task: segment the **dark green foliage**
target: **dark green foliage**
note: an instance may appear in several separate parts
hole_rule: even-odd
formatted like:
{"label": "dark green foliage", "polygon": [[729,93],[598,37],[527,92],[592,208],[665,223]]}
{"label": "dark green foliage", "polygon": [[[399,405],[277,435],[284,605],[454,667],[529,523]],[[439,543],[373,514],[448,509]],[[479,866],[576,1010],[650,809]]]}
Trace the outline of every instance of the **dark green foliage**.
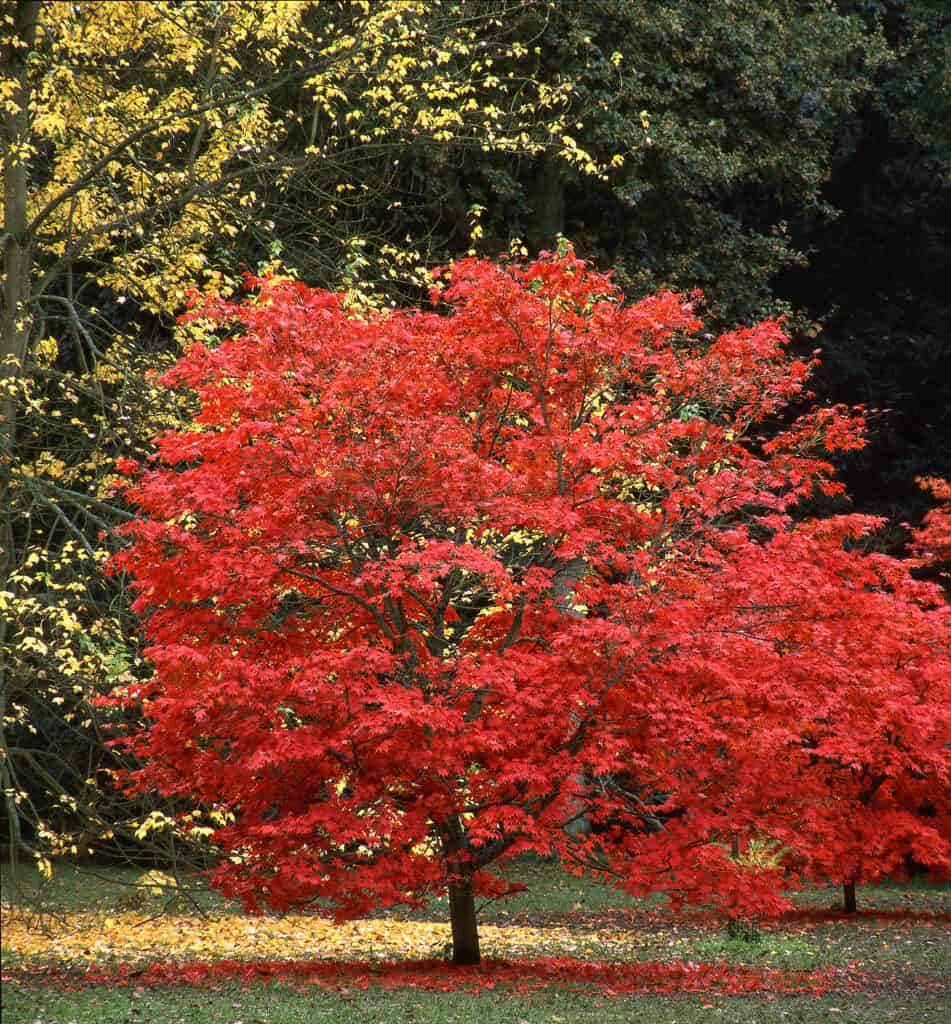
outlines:
{"label": "dark green foliage", "polygon": [[830,216],[821,194],[837,152],[852,145],[857,111],[887,53],[876,21],[843,11],[834,5],[744,2],[711,5],[694,0],[632,4],[623,0],[568,0],[547,12],[538,61],[553,82],[571,80],[579,144],[603,163],[622,156],[624,162],[602,183],[550,162],[507,170],[475,168],[473,194],[482,201],[502,182],[494,209],[498,235],[519,234],[532,245],[551,245],[557,230],[565,233],[601,265],[615,267],[622,286],[635,294],[666,284],[681,288],[702,287],[717,312],[727,319],[750,319],[775,307],[770,280],[782,268],[804,261],[794,226]]}
{"label": "dark green foliage", "polygon": [[812,251],[809,266],[778,279],[778,293],[826,324],[821,336],[825,361],[817,382],[827,397],[888,410],[875,418],[871,447],[845,467],[850,491],[863,509],[900,519],[920,517],[928,503],[914,485],[916,475],[951,473],[951,229],[951,73],[951,12],[943,2],[893,2],[849,4],[882,29],[888,49],[852,123],[849,146],[838,151],[823,197],[841,213],[833,222],[805,226],[802,243]]}
{"label": "dark green foliage", "polygon": [[[712,317],[739,321],[784,311],[803,354],[821,345],[824,363],[815,383],[823,398],[885,410],[872,416],[869,449],[842,465],[857,508],[901,521],[919,519],[929,504],[915,485],[916,475],[951,473],[951,192],[951,15],[946,4],[932,0],[877,0],[804,4],[744,1],[712,5],[693,0],[633,4],[622,0],[569,0],[538,9],[539,71],[554,83],[571,81],[578,144],[603,164],[624,157],[604,182],[545,157],[528,164],[469,154],[457,159],[456,207],[476,201],[489,209],[483,252],[498,253],[517,235],[533,247],[550,246],[562,232],[600,266],[613,266],[621,285],[634,295],[662,285],[704,289]],[[906,535],[896,527],[879,542],[899,550]]]}

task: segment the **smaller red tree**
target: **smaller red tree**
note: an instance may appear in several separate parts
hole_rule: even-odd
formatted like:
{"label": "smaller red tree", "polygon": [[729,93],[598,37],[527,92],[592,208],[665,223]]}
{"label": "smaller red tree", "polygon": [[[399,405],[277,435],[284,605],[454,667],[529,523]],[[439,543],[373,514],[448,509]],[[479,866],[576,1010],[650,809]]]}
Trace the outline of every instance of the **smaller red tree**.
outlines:
{"label": "smaller red tree", "polygon": [[[789,509],[816,490],[841,492],[825,453],[861,445],[861,420],[840,409],[813,410],[764,441],[757,427],[803,397],[810,365],[786,358],[780,325],[768,322],[713,338],[704,336],[689,299],[668,292],[625,306],[611,282],[570,255],[521,265],[465,260],[450,267],[432,310],[357,315],[337,296],[285,280],[253,281],[259,294],[241,306],[218,301],[195,312],[227,330],[218,347],[194,346],[164,381],[196,392],[199,408],[194,429],[160,437],[157,458],[128,492],[140,514],[115,565],[133,575],[155,677],[118,699],[142,704],[148,727],[127,741],[146,761],[132,784],[229,807],[234,819],[216,833],[227,852],[215,882],[251,909],[326,900],[341,917],[448,891],[456,963],[479,959],[474,896],[507,890],[492,867],[523,850],[550,853],[610,875],[633,891],[666,887],[676,901],[709,899],[736,914],[782,906],[780,871],[770,863],[750,867],[730,857],[730,837],[739,832],[775,840],[806,870],[824,871],[869,840],[877,815],[927,794],[947,807],[948,614],[935,587],[914,583],[898,562],[863,555],[847,540],[872,524],[855,516],[796,523]],[[869,854],[885,870],[908,845],[931,864],[948,867],[946,818],[888,819],[895,843]],[[565,827],[582,815],[593,824],[590,836]]]}
{"label": "smaller red tree", "polygon": [[927,514],[921,527],[914,535],[914,548],[922,564],[951,563],[951,482],[942,478],[932,477],[919,479],[920,486],[931,493],[938,501],[939,505]]}
{"label": "smaller red tree", "polygon": [[[756,703],[743,709],[748,735],[739,724],[731,731],[739,747],[733,756],[744,772],[739,784],[722,773],[727,786],[716,798],[722,808],[729,807],[739,836],[768,837],[786,865],[815,880],[840,882],[854,898],[854,886],[904,873],[908,857],[944,876],[951,876],[951,814],[948,737],[951,733],[951,618],[936,587],[913,580],[906,565],[886,556],[857,554],[846,545],[877,524],[862,517],[840,517],[779,531],[753,556],[734,563],[734,571],[708,578],[697,603],[703,608],[704,628],[692,642],[697,655],[709,664],[718,659],[741,677],[745,698]],[[704,798],[711,799],[716,778],[704,786]]]}

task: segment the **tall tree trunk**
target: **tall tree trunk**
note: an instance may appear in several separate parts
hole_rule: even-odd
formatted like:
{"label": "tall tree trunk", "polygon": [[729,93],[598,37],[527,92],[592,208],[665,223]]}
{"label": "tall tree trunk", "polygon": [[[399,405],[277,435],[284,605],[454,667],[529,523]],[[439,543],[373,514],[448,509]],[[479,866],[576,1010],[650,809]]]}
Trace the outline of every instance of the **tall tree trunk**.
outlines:
{"label": "tall tree trunk", "polygon": [[13,93],[4,101],[0,124],[0,143],[3,160],[3,224],[0,230],[0,244],[2,248],[3,280],[0,286],[0,505],[4,509],[0,537],[0,577],[5,578],[13,566],[11,505],[9,492],[16,424],[17,390],[13,383],[23,372],[30,330],[29,306],[31,282],[32,248],[28,234],[29,86],[27,60],[34,47],[37,21],[41,3],[33,2],[5,2],[0,9],[4,18],[14,22],[3,31],[10,34],[0,50],[0,78],[14,84]]}
{"label": "tall tree trunk", "polygon": [[855,913],[857,910],[856,885],[854,881],[848,881],[843,884],[843,908],[845,913]]}
{"label": "tall tree trunk", "polygon": [[471,881],[468,877],[463,877],[449,884],[450,913],[452,934],[452,963],[458,965],[472,965],[480,963],[480,953],[474,896]]}
{"label": "tall tree trunk", "polygon": [[[3,3],[0,9],[4,18],[13,18],[14,24],[7,40],[0,49],[0,77],[14,85],[12,93],[4,102],[0,119],[0,143],[3,159],[3,223],[0,235],[2,241],[3,279],[0,294],[0,372],[4,377],[15,376],[21,372],[30,330],[29,310],[32,246],[28,235],[29,157],[29,115],[30,87],[26,62],[34,47],[37,24],[41,3],[31,2]],[[7,402],[7,391],[3,389],[3,402]],[[4,431],[9,420],[4,417]]]}
{"label": "tall tree trunk", "polygon": [[564,182],[559,164],[554,158],[546,154],[541,158],[539,171],[534,190],[534,208],[535,218],[532,240],[538,248],[549,248],[554,245],[558,235],[563,233],[565,225],[565,195]]}
{"label": "tall tree trunk", "polygon": [[[0,47],[0,80],[13,83],[13,92],[4,100],[0,117],[0,151],[3,167],[3,222],[0,226],[0,257],[4,274],[0,287],[0,585],[4,584],[16,566],[13,527],[14,512],[11,488],[18,397],[16,384],[23,372],[30,331],[29,307],[33,248],[27,231],[29,186],[28,160],[30,87],[26,62],[34,47],[40,3],[19,1],[0,4],[0,16],[7,22],[2,30],[7,39]],[[14,783],[4,759],[2,770],[3,791],[10,828],[12,858],[24,849],[19,828],[19,811],[14,800]],[[5,717],[9,681],[4,657],[0,656],[0,705]],[[0,616],[0,653],[6,648],[8,624],[7,616]],[[0,746],[7,747],[0,725]]]}

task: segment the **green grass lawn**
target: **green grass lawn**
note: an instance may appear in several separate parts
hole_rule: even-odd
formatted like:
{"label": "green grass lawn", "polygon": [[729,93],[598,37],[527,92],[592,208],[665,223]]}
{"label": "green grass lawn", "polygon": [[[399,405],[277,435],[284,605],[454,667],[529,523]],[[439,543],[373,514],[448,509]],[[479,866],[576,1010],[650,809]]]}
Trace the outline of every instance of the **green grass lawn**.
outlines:
{"label": "green grass lawn", "polygon": [[[480,907],[480,921],[499,923],[525,919],[585,916],[664,908],[666,901],[661,894],[642,901],[589,877],[577,877],[560,870],[557,865],[536,857],[523,857],[504,866],[505,877],[526,886],[526,891],[501,899],[487,901]],[[93,864],[57,862],[51,880],[44,879],[32,865],[0,864],[0,885],[4,901],[20,903],[55,912],[70,912],[95,906],[118,911],[153,897],[138,883],[146,868],[101,866]],[[915,880],[860,887],[858,893],[859,912],[928,910],[951,915],[951,884]],[[210,889],[204,878],[188,876],[183,887],[186,904],[193,903],[207,912],[241,912]],[[805,909],[827,909],[841,907],[840,887],[812,887],[792,895],[795,903]],[[392,912],[408,919],[439,919],[448,914],[448,901],[445,897],[432,899],[427,907],[414,911],[398,908]]]}
{"label": "green grass lawn", "polygon": [[329,1024],[388,1024],[395,1021],[416,1024],[468,1024],[475,1019],[486,1024],[544,1024],[600,1022],[604,1024],[768,1024],[785,1021],[791,1024],[947,1024],[949,1007],[945,998],[921,996],[778,997],[770,1002],[760,997],[642,996],[608,998],[552,989],[526,997],[486,991],[478,994],[397,992],[373,989],[351,993],[301,992],[283,985],[264,985],[246,990],[236,986],[222,986],[216,991],[178,989],[135,991],[100,989],[72,993],[5,988],[3,1024],[238,1024],[311,1024],[325,1020]]}
{"label": "green grass lawn", "polygon": [[[942,1024],[951,1018],[948,970],[951,963],[951,885],[889,884],[860,889],[858,916],[824,915],[818,909],[839,905],[837,889],[810,889],[796,897],[803,911],[764,929],[758,943],[729,940],[720,922],[695,912],[674,919],[661,898],[638,902],[607,886],[565,874],[545,861],[527,858],[510,867],[510,879],[528,885],[528,892],[484,905],[481,918],[487,924],[630,933],[632,940],[628,952],[590,942],[586,956],[661,961],[730,962],[792,971],[851,965],[869,977],[866,991],[821,996],[609,995],[572,984],[523,994],[503,990],[448,993],[376,988],[337,991],[261,981],[245,987],[231,980],[194,987],[149,988],[96,986],[75,991],[9,980],[3,986],[3,1024],[201,1024],[277,1024],[314,1021],[373,1022],[405,1021],[422,1024],[472,1020],[524,1024],[595,1021],[664,1024],[718,1021],[743,1023],[837,1021],[858,1024]],[[98,910],[104,914],[134,911],[226,914],[235,913],[200,880],[189,880],[187,899],[170,902],[136,885],[143,869],[56,865],[52,880],[45,882],[31,866],[2,869],[3,900],[32,908],[41,929],[43,916]],[[421,912],[390,911],[395,920],[444,919],[447,910],[438,900]],[[16,968],[16,958],[6,953],[3,967]]]}
{"label": "green grass lawn", "polygon": [[[55,862],[51,878],[45,879],[32,864],[0,865],[0,888],[4,902],[33,908],[40,912],[67,913],[97,908],[106,911],[120,911],[132,908],[146,901],[153,905],[156,897],[139,881],[148,869],[141,867],[120,867],[82,863]],[[186,907],[200,908],[203,912],[227,912],[234,909],[211,889],[203,877],[186,876],[183,880],[181,903]]]}

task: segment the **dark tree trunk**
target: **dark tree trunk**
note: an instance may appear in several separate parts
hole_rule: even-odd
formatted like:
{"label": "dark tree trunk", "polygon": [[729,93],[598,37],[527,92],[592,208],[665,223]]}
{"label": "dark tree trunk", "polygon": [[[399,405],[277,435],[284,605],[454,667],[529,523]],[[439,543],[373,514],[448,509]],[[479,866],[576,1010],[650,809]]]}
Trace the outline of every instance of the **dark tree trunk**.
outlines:
{"label": "dark tree trunk", "polygon": [[855,913],[857,910],[856,887],[854,881],[849,881],[844,883],[843,888],[843,906],[845,913]]}
{"label": "dark tree trunk", "polygon": [[480,954],[475,903],[471,880],[462,878],[451,883],[449,888],[450,911],[452,935],[452,963],[458,965],[472,965],[480,963]]}
{"label": "dark tree trunk", "polygon": [[550,248],[554,245],[558,236],[565,230],[565,206],[564,183],[559,164],[551,157],[547,155],[541,158],[536,180],[533,199],[535,218],[531,240],[537,248]]}
{"label": "dark tree trunk", "polygon": [[758,918],[733,918],[729,920],[727,928],[728,934],[730,938],[737,939],[752,943],[760,941],[761,936]]}

